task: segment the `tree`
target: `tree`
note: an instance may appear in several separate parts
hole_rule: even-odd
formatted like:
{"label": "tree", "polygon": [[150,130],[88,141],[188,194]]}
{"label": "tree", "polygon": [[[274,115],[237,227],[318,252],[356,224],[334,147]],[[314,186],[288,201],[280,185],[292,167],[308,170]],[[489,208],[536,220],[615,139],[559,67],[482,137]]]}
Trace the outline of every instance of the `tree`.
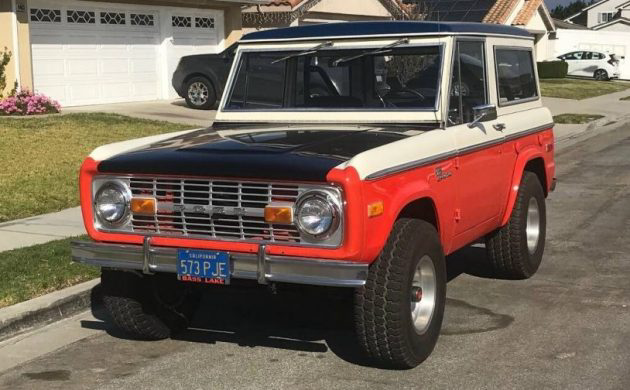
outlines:
{"label": "tree", "polygon": [[6,87],[6,67],[10,61],[12,53],[5,47],[4,50],[0,51],[0,99],[3,98],[3,93]]}
{"label": "tree", "polygon": [[550,13],[552,17],[558,19],[563,20],[567,18],[580,12],[581,10],[595,2],[595,0],[587,0],[585,1],[581,0],[577,0],[565,6],[559,5],[552,9]]}
{"label": "tree", "polygon": [[395,19],[400,20],[424,20],[428,13],[428,8],[424,0],[397,0],[400,10],[400,12],[395,13]]}

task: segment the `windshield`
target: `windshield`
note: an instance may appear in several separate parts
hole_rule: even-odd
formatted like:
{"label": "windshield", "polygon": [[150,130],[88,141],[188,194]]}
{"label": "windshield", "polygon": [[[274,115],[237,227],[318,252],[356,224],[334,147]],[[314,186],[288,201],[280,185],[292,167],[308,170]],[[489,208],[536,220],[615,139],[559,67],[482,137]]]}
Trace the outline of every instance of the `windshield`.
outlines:
{"label": "windshield", "polygon": [[441,67],[441,47],[436,45],[417,47],[394,47],[379,51],[373,48],[348,50],[333,49],[306,51],[270,51],[244,52],[240,59],[225,110],[328,110],[334,109],[367,110],[383,109],[390,110],[435,110]]}

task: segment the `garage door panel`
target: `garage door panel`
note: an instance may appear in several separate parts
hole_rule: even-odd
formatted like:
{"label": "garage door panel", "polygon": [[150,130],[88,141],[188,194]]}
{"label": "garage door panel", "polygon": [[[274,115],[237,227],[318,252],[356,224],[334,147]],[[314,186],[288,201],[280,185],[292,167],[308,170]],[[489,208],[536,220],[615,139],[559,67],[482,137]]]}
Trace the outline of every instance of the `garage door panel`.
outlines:
{"label": "garage door panel", "polygon": [[131,93],[130,85],[127,83],[115,83],[110,83],[102,85],[102,95],[104,99],[109,100],[119,100],[117,99],[128,97]]}
{"label": "garage door panel", "polygon": [[47,59],[43,58],[37,61],[34,61],[33,66],[33,72],[39,76],[46,77],[64,77],[65,73],[65,61],[62,59]]}
{"label": "garage door panel", "polygon": [[68,75],[69,77],[78,76],[98,76],[98,66],[99,62],[95,59],[68,59],[66,65],[67,63]]}

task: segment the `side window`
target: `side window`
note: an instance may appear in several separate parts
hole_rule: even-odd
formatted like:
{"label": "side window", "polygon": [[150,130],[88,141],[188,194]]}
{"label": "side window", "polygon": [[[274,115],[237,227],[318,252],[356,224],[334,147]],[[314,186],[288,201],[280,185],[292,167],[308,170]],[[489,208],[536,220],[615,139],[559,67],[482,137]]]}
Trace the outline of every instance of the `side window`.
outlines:
{"label": "side window", "polygon": [[532,99],[538,97],[538,93],[533,65],[533,58],[531,50],[526,49],[506,48],[497,48],[495,52],[495,59],[497,72],[497,85],[500,105]]}
{"label": "side window", "polygon": [[451,85],[448,120],[450,125],[454,125],[458,124],[471,122],[474,116],[472,107],[487,104],[487,87],[485,66],[484,43],[476,41],[461,41],[457,43]]}
{"label": "side window", "polygon": [[583,59],[590,60],[591,60],[595,57],[593,57],[594,53],[592,52],[584,52],[584,54]]}
{"label": "side window", "polygon": [[285,69],[285,62],[272,63],[273,57],[266,55],[251,56],[244,54],[246,56],[244,61],[241,65],[236,77],[229,105],[228,108],[243,108],[247,109],[266,108],[280,108],[283,106]]}

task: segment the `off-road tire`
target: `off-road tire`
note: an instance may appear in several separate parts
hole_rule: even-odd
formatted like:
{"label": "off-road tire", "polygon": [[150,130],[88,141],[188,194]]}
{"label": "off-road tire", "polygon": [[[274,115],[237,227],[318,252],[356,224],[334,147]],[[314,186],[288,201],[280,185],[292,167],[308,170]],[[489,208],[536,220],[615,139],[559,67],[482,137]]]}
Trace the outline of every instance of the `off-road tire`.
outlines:
{"label": "off-road tire", "polygon": [[[498,278],[517,280],[529,278],[534,275],[540,266],[544,250],[546,234],[546,212],[544,191],[537,175],[529,171],[525,171],[522,178],[514,207],[507,224],[491,233],[486,238],[486,245],[488,264]],[[539,210],[539,234],[536,249],[531,254],[528,248],[526,231],[528,210],[531,198],[536,198]]]}
{"label": "off-road tire", "polygon": [[[375,365],[384,367],[406,369],[415,367],[422,362],[430,355],[436,344],[440,332],[444,311],[446,292],[446,271],[444,255],[437,231],[432,225],[422,220],[403,218],[395,222],[387,242],[377,259],[370,267],[366,284],[355,291],[354,320],[359,346]],[[430,257],[435,269],[436,283],[435,304],[432,316],[424,333],[417,332],[411,319],[411,282],[417,265],[424,256]]]}
{"label": "off-road tire", "polygon": [[144,276],[131,272],[116,271],[103,269],[101,277],[101,283],[103,287],[103,302],[115,324],[126,333],[135,338],[150,340],[158,340],[167,338],[187,328],[200,302],[200,294],[176,279],[174,275],[160,274],[152,276]]}
{"label": "off-road tire", "polygon": [[[204,110],[208,110],[214,108],[217,102],[217,95],[214,86],[210,80],[205,77],[197,76],[193,77],[186,82],[185,89],[185,95],[184,97],[189,108]],[[197,83],[203,84],[207,90],[208,95],[206,101],[202,103],[194,101],[189,95],[191,86]]]}

